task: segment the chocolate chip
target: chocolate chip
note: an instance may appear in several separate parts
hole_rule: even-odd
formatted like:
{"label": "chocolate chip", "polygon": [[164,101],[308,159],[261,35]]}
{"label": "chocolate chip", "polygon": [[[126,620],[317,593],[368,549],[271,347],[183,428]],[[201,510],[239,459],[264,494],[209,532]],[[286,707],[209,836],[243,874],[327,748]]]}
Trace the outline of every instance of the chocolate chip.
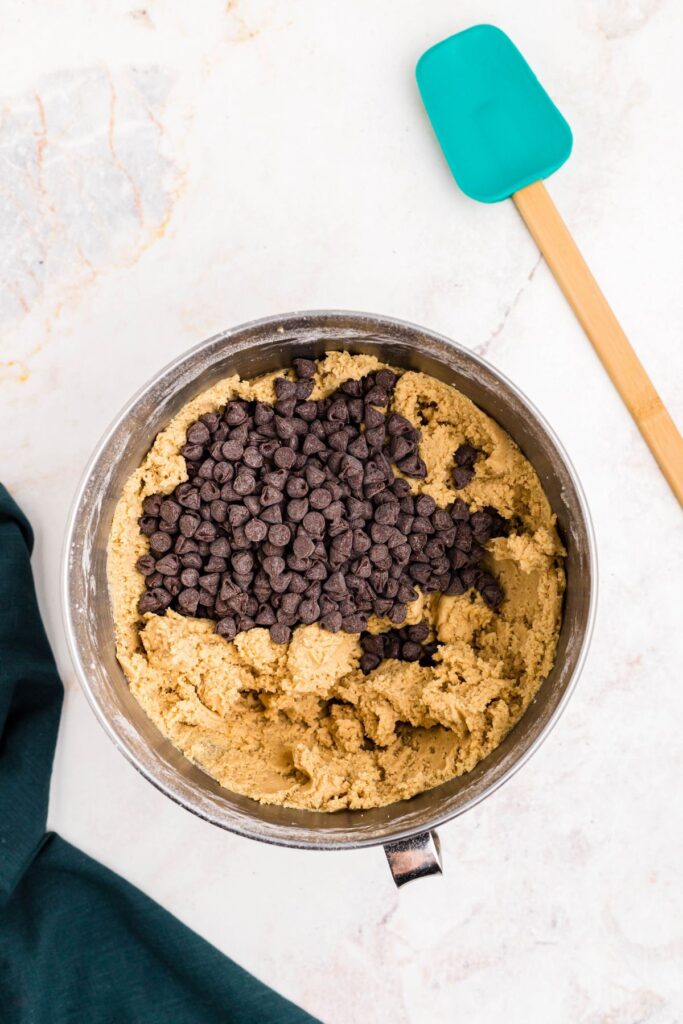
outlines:
{"label": "chocolate chip", "polygon": [[288,643],[291,637],[291,628],[281,622],[277,622],[270,626],[270,636],[273,642],[279,645]]}
{"label": "chocolate chip", "polygon": [[223,458],[230,462],[234,462],[240,460],[244,453],[244,446],[239,440],[229,439],[223,443],[221,450]]}
{"label": "chocolate chip", "polygon": [[386,430],[384,424],[380,424],[382,425],[366,430],[363,436],[370,448],[381,448],[384,443],[386,435]]}
{"label": "chocolate chip", "polygon": [[370,404],[376,406],[385,406],[388,404],[389,398],[388,392],[378,385],[374,385],[365,393],[365,401]]}
{"label": "chocolate chip", "polygon": [[268,532],[268,528],[264,522],[257,518],[248,521],[244,527],[244,534],[246,539],[253,543],[257,543],[265,539]]}
{"label": "chocolate chip", "polygon": [[289,447],[280,446],[274,451],[273,458],[275,465],[280,468],[287,469],[292,468],[296,460],[296,453]]}
{"label": "chocolate chip", "polygon": [[434,500],[430,495],[423,494],[415,499],[415,509],[418,516],[428,518],[436,511],[436,504]]}
{"label": "chocolate chip", "polygon": [[306,512],[302,520],[302,524],[307,533],[314,537],[322,537],[325,529],[325,516],[320,512]]}
{"label": "chocolate chip", "polygon": [[355,379],[349,379],[340,384],[340,391],[349,396],[356,397],[360,397],[363,393],[363,389],[361,380]]}
{"label": "chocolate chip", "polygon": [[264,463],[264,455],[254,446],[250,445],[244,449],[244,452],[242,458],[243,463],[251,469],[260,469]]}
{"label": "chocolate chip", "polygon": [[160,507],[160,516],[165,522],[173,524],[177,523],[182,511],[182,509],[179,503],[173,500],[168,499],[163,501]]}
{"label": "chocolate chip", "polygon": [[303,533],[297,536],[293,543],[293,550],[298,559],[308,559],[313,552],[314,548],[314,544],[311,538],[307,534]]}
{"label": "chocolate chip", "polygon": [[397,435],[411,433],[414,428],[408,419],[397,413],[392,413],[388,418],[386,424],[387,432],[391,435]]}
{"label": "chocolate chip", "polygon": [[288,419],[293,416],[296,405],[296,400],[295,396],[290,398],[277,400],[275,406],[275,410],[279,415]]}
{"label": "chocolate chip", "polygon": [[293,615],[296,613],[301,601],[301,595],[298,593],[291,593],[283,593],[280,602],[280,607],[284,614],[289,615]]}
{"label": "chocolate chip", "polygon": [[197,610],[199,602],[199,591],[193,586],[181,590],[178,595],[178,604],[181,610],[191,616],[195,614]]}
{"label": "chocolate chip", "polygon": [[419,660],[422,650],[420,643],[416,643],[409,640],[402,644],[401,651],[401,659],[407,662],[415,662]]}
{"label": "chocolate chip", "polygon": [[315,421],[317,414],[317,402],[306,401],[304,402],[300,402],[297,406],[297,416],[302,419],[305,423],[309,424]]}
{"label": "chocolate chip", "polygon": [[302,576],[298,574],[295,570],[291,575],[289,586],[289,590],[291,593],[299,595],[307,591],[309,585],[307,580]]}
{"label": "chocolate chip", "polygon": [[201,569],[203,565],[203,560],[201,555],[195,552],[191,552],[181,556],[181,564],[185,567],[190,568]]}
{"label": "chocolate chip", "polygon": [[194,535],[194,537],[197,541],[210,542],[216,539],[217,533],[216,527],[213,523],[206,521],[202,521],[198,527]]}
{"label": "chocolate chip", "polygon": [[293,522],[297,523],[302,521],[308,512],[309,506],[308,498],[296,498],[288,502],[286,508],[286,512],[289,519]]}
{"label": "chocolate chip", "polygon": [[423,479],[426,477],[426,465],[422,459],[415,454],[411,454],[397,462],[398,468],[406,475],[414,478]]}
{"label": "chocolate chip", "polygon": [[387,659],[400,659],[401,647],[401,637],[400,630],[393,630],[386,634],[383,634],[384,644],[384,657]]}
{"label": "chocolate chip", "polygon": [[201,506],[201,500],[198,488],[188,486],[186,490],[177,489],[176,496],[179,503],[184,507],[193,511],[198,511]]}
{"label": "chocolate chip", "polygon": [[151,535],[150,540],[150,550],[156,554],[161,555],[170,550],[173,542],[168,534],[163,532],[156,532]]}
{"label": "chocolate chip", "polygon": [[500,604],[504,596],[502,589],[498,584],[495,583],[488,586],[484,586],[481,592],[484,600],[490,607],[495,608]]}
{"label": "chocolate chip", "polygon": [[454,458],[457,466],[471,468],[473,467],[479,453],[478,449],[467,443],[462,443],[454,453]]}
{"label": "chocolate chip", "polygon": [[335,451],[341,453],[346,451],[350,438],[350,432],[344,428],[330,434],[328,437],[328,445]]}
{"label": "chocolate chip", "polygon": [[277,594],[283,594],[288,590],[291,579],[291,573],[286,572],[281,575],[275,575],[270,577],[270,584],[273,591]]}
{"label": "chocolate chip", "polygon": [[141,597],[138,603],[138,610],[142,614],[164,610],[172,603],[172,597],[164,588],[155,588],[144,593]]}
{"label": "chocolate chip", "polygon": [[320,607],[316,600],[309,598],[302,600],[299,606],[298,613],[300,620],[303,624],[311,624],[319,619],[320,611]]}
{"label": "chocolate chip", "polygon": [[389,444],[388,454],[392,462],[398,462],[414,452],[415,444],[405,436],[397,435],[393,435]]}
{"label": "chocolate chip", "polygon": [[260,516],[261,520],[269,525],[277,524],[282,522],[282,512],[278,503],[264,507],[260,512]]}
{"label": "chocolate chip", "polygon": [[322,587],[328,595],[335,600],[341,600],[348,593],[345,579],[341,572],[337,571],[332,573]]}
{"label": "chocolate chip", "polygon": [[385,502],[379,505],[374,514],[375,522],[382,525],[396,526],[400,515],[398,501],[394,500],[393,502]]}
{"label": "chocolate chip", "polygon": [[287,481],[285,488],[287,495],[291,498],[303,498],[308,494],[309,490],[308,485],[304,479],[299,477],[290,477]]}
{"label": "chocolate chip", "polygon": [[363,651],[368,653],[375,654],[381,657],[384,655],[384,634],[373,634],[365,633],[361,635],[360,644]]}
{"label": "chocolate chip", "polygon": [[460,578],[467,589],[471,588],[476,586],[481,571],[472,567],[467,567],[460,572]]}
{"label": "chocolate chip", "polygon": [[197,421],[188,429],[186,437],[189,444],[194,445],[206,445],[209,441],[211,436],[209,428],[202,421]]}
{"label": "chocolate chip", "polygon": [[377,372],[375,379],[378,386],[388,393],[393,390],[398,379],[398,375],[392,371],[387,369],[382,369]]}
{"label": "chocolate chip", "polygon": [[275,545],[284,546],[288,544],[291,538],[291,529],[286,525],[275,524],[270,527],[268,531],[268,538],[269,542]]}
{"label": "chocolate chip", "polygon": [[314,562],[305,572],[305,579],[313,581],[323,581],[327,576],[327,570],[325,566],[322,562]]}
{"label": "chocolate chip", "polygon": [[347,403],[343,398],[340,397],[332,401],[327,411],[327,417],[328,421],[333,421],[337,423],[347,423],[349,418]]}
{"label": "chocolate chip", "polygon": [[232,556],[231,563],[235,573],[246,575],[252,571],[254,563],[253,557],[251,553],[247,551],[240,551]]}
{"label": "chocolate chip", "polygon": [[155,570],[155,558],[151,555],[147,554],[140,557],[136,563],[136,567],[143,576],[150,576]]}
{"label": "chocolate chip", "polygon": [[418,643],[425,641],[429,633],[429,627],[427,623],[423,622],[406,627],[406,630],[409,640]]}
{"label": "chocolate chip", "polygon": [[262,543],[259,551],[259,555],[264,557],[277,556],[284,556],[285,550],[282,546],[275,545],[268,541]]}
{"label": "chocolate chip", "polygon": [[204,446],[200,445],[186,445],[181,448],[181,453],[184,457],[184,458],[190,462],[195,462],[200,460],[203,456],[205,451]]}
{"label": "chocolate chip", "polygon": [[481,511],[473,514],[470,519],[470,523],[475,537],[478,543],[484,543],[490,539],[493,525],[493,519],[486,511]]}
{"label": "chocolate chip", "polygon": [[282,500],[283,496],[281,491],[271,485],[266,485],[261,492],[260,499],[261,505],[265,507],[274,505],[278,503]]}
{"label": "chocolate chip", "polygon": [[359,633],[367,628],[367,616],[361,613],[356,613],[343,617],[342,622],[342,627],[344,631],[351,633]]}
{"label": "chocolate chip", "polygon": [[187,588],[193,588],[197,586],[199,578],[199,571],[195,568],[184,568],[180,574],[180,580],[183,586]]}
{"label": "chocolate chip", "polygon": [[279,576],[284,572],[286,565],[285,561],[281,556],[275,555],[264,558],[262,563],[264,571],[266,572],[268,576]]}
{"label": "chocolate chip", "polygon": [[342,615],[338,610],[328,612],[321,618],[320,623],[321,627],[332,633],[338,632],[342,627]]}
{"label": "chocolate chip", "polygon": [[248,600],[247,590],[253,582],[254,572],[240,573],[233,570],[233,580]]}
{"label": "chocolate chip", "polygon": [[295,397],[296,393],[297,384],[283,377],[279,378],[276,378],[274,383],[276,395],[278,399],[283,399]]}
{"label": "chocolate chip", "polygon": [[237,634],[237,627],[234,617],[230,616],[226,616],[218,621],[216,627],[216,632],[227,640],[232,640]]}
{"label": "chocolate chip", "polygon": [[268,627],[275,624],[276,620],[276,616],[272,607],[268,604],[262,603],[258,608],[255,618],[256,626]]}
{"label": "chocolate chip", "polygon": [[437,531],[446,531],[450,529],[452,525],[452,521],[451,517],[447,511],[442,509],[437,509],[432,516],[432,524]]}
{"label": "chocolate chip", "polygon": [[291,418],[275,415],[275,427],[277,436],[282,440],[287,440],[293,437],[295,433],[295,430]]}
{"label": "chocolate chip", "polygon": [[452,472],[453,481],[456,489],[461,489],[468,485],[474,476],[474,470],[468,467],[455,466]]}
{"label": "chocolate chip", "polygon": [[220,423],[220,416],[216,413],[209,413],[205,413],[200,416],[200,420],[207,426],[212,435],[213,435],[218,428]]}
{"label": "chocolate chip", "polygon": [[188,513],[184,513],[179,520],[179,528],[180,532],[184,537],[189,538],[193,537],[201,521],[199,515]]}
{"label": "chocolate chip", "polygon": [[362,672],[367,675],[381,664],[381,656],[370,653],[365,653],[360,657],[359,665]]}
{"label": "chocolate chip", "polygon": [[315,362],[311,359],[300,357],[292,359],[292,365],[297,376],[301,380],[307,380],[313,377],[315,373]]}
{"label": "chocolate chip", "polygon": [[223,415],[226,423],[230,426],[237,426],[243,423],[247,418],[247,410],[245,404],[239,401],[231,401],[227,405]]}
{"label": "chocolate chip", "polygon": [[143,510],[146,516],[157,517],[160,515],[160,510],[164,499],[161,494],[153,494],[146,497],[143,501]]}
{"label": "chocolate chip", "polygon": [[259,402],[257,402],[254,409],[254,421],[257,427],[262,427],[269,423],[273,420],[274,414],[272,406]]}
{"label": "chocolate chip", "polygon": [[210,573],[199,577],[199,586],[210,594],[215,595],[217,594],[220,583],[220,574],[216,572],[217,573]]}
{"label": "chocolate chip", "polygon": [[150,516],[143,516],[138,520],[140,531],[143,535],[150,537],[156,532],[158,531],[159,522],[158,518]]}
{"label": "chocolate chip", "polygon": [[252,471],[246,470],[238,470],[232,485],[235,492],[241,496],[252,494],[256,489],[256,480]]}
{"label": "chocolate chip", "polygon": [[391,527],[380,522],[374,522],[370,528],[370,534],[374,544],[382,545],[386,545],[392,535],[392,529]]}
{"label": "chocolate chip", "polygon": [[214,480],[221,486],[234,478],[234,467],[231,462],[222,461],[217,463],[214,469]]}
{"label": "chocolate chip", "polygon": [[400,624],[405,620],[407,612],[406,606],[401,602],[396,602],[390,610],[388,616],[391,621],[396,624]]}

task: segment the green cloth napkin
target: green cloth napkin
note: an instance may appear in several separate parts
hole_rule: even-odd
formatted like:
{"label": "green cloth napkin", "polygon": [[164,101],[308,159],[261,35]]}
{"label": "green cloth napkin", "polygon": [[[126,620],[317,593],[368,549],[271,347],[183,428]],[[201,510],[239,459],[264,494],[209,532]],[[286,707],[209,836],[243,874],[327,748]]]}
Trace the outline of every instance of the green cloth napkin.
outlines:
{"label": "green cloth napkin", "polygon": [[45,833],[50,774],[62,701],[62,687],[41,621],[34,590],[29,560],[34,540],[29,523],[0,484],[0,1021],[4,1024],[244,1024],[304,1024],[315,1020],[256,980],[139,891],[53,833]]}

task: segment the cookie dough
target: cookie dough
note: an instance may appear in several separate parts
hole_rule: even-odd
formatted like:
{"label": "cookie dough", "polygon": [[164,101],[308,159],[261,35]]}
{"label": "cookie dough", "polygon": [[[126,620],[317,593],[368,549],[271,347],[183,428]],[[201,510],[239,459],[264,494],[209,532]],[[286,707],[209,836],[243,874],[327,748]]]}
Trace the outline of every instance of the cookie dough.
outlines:
{"label": "cookie dough", "polygon": [[[459,597],[423,595],[409,606],[407,623],[430,622],[441,644],[432,667],[387,660],[366,677],[358,668],[361,648],[357,635],[327,632],[317,625],[299,626],[286,646],[273,643],[266,628],[254,628],[229,642],[214,632],[214,622],[168,613],[140,615],[136,607],[145,585],[134,564],[148,547],[137,526],[145,496],[168,492],[188,477],[181,451],[187,427],[203,413],[219,410],[233,397],[274,402],[274,373],[251,381],[228,377],[192,400],[158,436],[140,468],[129,478],[115,512],[109,546],[108,571],[118,658],[136,698],[160,730],[192,761],[227,788],[263,802],[319,811],[377,807],[407,798],[468,771],[497,746],[522,715],[554,663],[564,586],[563,548],[555,528],[555,518],[535,472],[508,434],[457,390],[424,374],[404,371],[395,388],[393,408],[422,430],[420,453],[427,466],[427,479],[411,482],[412,491],[428,493],[443,507],[461,496],[473,510],[493,505],[513,526],[508,537],[497,537],[487,544],[486,567],[498,577],[506,593],[500,609],[493,611],[473,589]],[[373,356],[334,352],[318,362],[313,398],[325,397],[345,381],[378,370],[383,365]],[[451,476],[454,450],[465,441],[486,453],[466,488],[455,491]],[[390,623],[372,618],[371,631],[389,629]]]}

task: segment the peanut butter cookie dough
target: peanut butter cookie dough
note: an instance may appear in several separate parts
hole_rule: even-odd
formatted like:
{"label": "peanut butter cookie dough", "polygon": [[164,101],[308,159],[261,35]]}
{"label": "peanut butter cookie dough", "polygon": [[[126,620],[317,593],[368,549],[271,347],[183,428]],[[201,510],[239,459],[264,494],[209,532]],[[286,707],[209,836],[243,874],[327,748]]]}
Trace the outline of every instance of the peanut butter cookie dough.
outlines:
{"label": "peanut butter cookie dough", "polygon": [[[496,747],[521,716],[554,663],[564,585],[563,552],[552,513],[535,472],[508,435],[457,390],[421,373],[403,372],[395,386],[391,407],[422,431],[419,454],[426,465],[426,477],[410,480],[411,493],[430,495],[441,508],[461,497],[473,512],[490,506],[512,524],[507,536],[495,536],[485,546],[484,568],[499,581],[505,596],[495,609],[473,588],[458,596],[422,593],[407,606],[406,624],[427,623],[439,645],[428,664],[388,659],[366,674],[361,669],[362,651],[359,634],[326,631],[317,624],[296,626],[288,643],[275,643],[267,628],[255,627],[228,640],[215,631],[215,622],[167,611],[162,615],[137,611],[146,583],[135,565],[150,547],[139,526],[144,498],[169,492],[188,478],[183,449],[187,429],[204,413],[219,411],[233,398],[275,402],[274,373],[251,381],[226,378],[190,402],[157,437],[141,467],[129,478],[115,512],[109,547],[108,571],[115,625],[117,654],[134,695],[161,731],[189,758],[227,788],[264,802],[322,811],[380,806],[411,796],[468,771]],[[330,353],[316,365],[312,400],[331,395],[345,380],[356,380],[383,367],[373,356]],[[482,452],[474,473],[461,474],[459,490],[453,480],[453,454],[463,444]],[[389,620],[372,616],[367,630],[375,635],[395,628]]]}

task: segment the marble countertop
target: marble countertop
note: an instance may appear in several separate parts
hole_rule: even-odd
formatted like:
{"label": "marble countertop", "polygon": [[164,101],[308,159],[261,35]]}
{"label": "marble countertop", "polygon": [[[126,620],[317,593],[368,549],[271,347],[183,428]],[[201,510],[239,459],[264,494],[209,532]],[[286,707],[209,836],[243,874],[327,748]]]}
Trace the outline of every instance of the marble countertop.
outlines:
{"label": "marble countertop", "polygon": [[[40,603],[67,689],[49,808],[51,827],[132,881],[244,966],[330,1024],[364,1021],[504,1024],[668,1024],[680,1018],[682,999],[681,823],[672,809],[681,771],[681,512],[510,202],[488,207],[468,201],[451,182],[421,109],[411,70],[419,53],[441,37],[485,19],[510,32],[574,128],[575,153],[548,186],[676,420],[683,424],[683,209],[678,198],[683,167],[680,122],[682,12],[678,0],[503,0],[419,3],[408,0],[207,0],[201,5],[175,0],[109,0],[95,3],[6,0],[1,114],[0,409],[2,477],[36,527],[35,567]],[[483,354],[527,392],[557,430],[583,479],[598,537],[602,589],[594,643],[576,695],[551,738],[521,773],[482,805],[441,830],[446,874],[395,891],[381,850],[319,854],[271,848],[224,834],[175,806],[138,776],[107,739],[78,688],[65,647],[58,600],[60,550],[67,510],[86,460],[104,428],[135,389],[165,363],[201,339],[229,325],[276,312],[325,307],[369,310],[423,323]]]}

